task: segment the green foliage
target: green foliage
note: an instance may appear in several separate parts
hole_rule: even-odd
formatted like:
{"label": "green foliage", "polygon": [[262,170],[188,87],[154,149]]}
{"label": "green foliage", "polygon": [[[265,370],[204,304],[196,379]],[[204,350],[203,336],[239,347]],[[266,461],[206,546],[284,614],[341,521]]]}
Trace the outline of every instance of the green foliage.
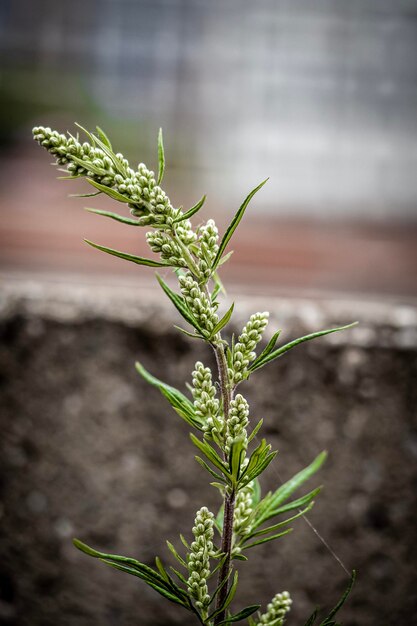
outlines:
{"label": "green foliage", "polygon": [[[204,341],[214,353],[217,365],[215,373],[198,361],[193,372],[192,400],[178,390],[150,374],[141,363],[135,363],[138,373],[164,396],[174,410],[198,435],[190,433],[192,443],[197,449],[196,461],[215,481],[210,483],[221,493],[222,501],[216,518],[205,506],[198,509],[192,531],[193,539],[191,543],[179,535],[186,554],[181,554],[169,540],[166,546],[182,571],[170,566],[170,574],[158,556],[155,560],[155,569],[134,559],[100,552],[77,540],[73,543],[82,552],[124,572],[139,578],[165,598],[191,612],[199,623],[208,626],[221,626],[248,620],[249,626],[282,626],[292,603],[288,591],[276,594],[264,614],[251,617],[261,606],[253,604],[233,613],[231,608],[238,586],[237,561],[247,560],[246,551],[261,544],[281,538],[292,531],[292,523],[309,512],[320,490],[319,486],[292,500],[294,493],[320,469],[327,455],[323,452],[310,464],[274,491],[262,496],[259,478],[277,455],[265,438],[257,439],[263,424],[262,419],[251,427],[249,405],[241,394],[235,394],[236,388],[253,373],[302,343],[332,333],[350,328],[353,324],[316,332],[276,347],[281,330],[274,333],[258,356],[255,352],[268,322],[268,312],[254,312],[236,340],[228,341],[221,335],[233,317],[234,303],[219,316],[220,298],[225,292],[217,269],[230,259],[232,251],[225,251],[251,200],[267,181],[263,181],[249,193],[234,216],[220,241],[215,222],[210,219],[194,229],[190,221],[204,206],[206,195],[187,211],[174,207],[161,185],[165,170],[165,158],[162,130],[158,134],[158,175],[141,163],[134,170],[121,153],[115,153],[108,137],[98,126],[94,134],[78,126],[88,139],[82,144],[76,136],[61,134],[49,128],[37,127],[33,129],[34,139],[54,156],[68,179],[84,178],[96,191],[79,197],[92,197],[104,194],[130,209],[130,216],[88,207],[89,212],[130,226],[151,228],[146,233],[147,243],[160,260],[144,258],[85,240],[88,245],[120,259],[151,267],[171,267],[179,285],[179,293],[157,274],[162,290],[191,329],[177,328],[188,336]],[[337,626],[333,618],[348,597],[354,581],[354,573],[348,589],[320,626]],[[316,610],[304,626],[314,626],[317,616]],[[221,540],[217,547],[214,542],[215,530]]]}

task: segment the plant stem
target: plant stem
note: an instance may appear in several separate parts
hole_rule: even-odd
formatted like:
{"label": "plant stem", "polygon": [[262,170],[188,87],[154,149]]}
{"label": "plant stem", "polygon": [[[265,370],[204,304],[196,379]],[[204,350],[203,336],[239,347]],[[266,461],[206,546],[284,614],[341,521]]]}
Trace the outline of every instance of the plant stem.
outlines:
{"label": "plant stem", "polygon": [[[224,514],[221,547],[221,552],[226,555],[225,561],[219,571],[218,580],[218,585],[230,576],[230,569],[232,545],[233,533],[233,525],[235,501],[235,494],[234,490],[230,493],[225,492],[224,501]],[[223,403],[224,421],[224,431],[229,416],[231,397],[231,389],[228,380],[227,364],[224,351],[224,347],[221,341],[220,332],[216,338],[215,352],[219,375],[219,381]],[[230,583],[226,582],[219,592],[216,601],[216,609],[220,608],[224,602],[227,596]],[[214,625],[218,624],[225,619],[225,611],[221,611],[214,619]]]}

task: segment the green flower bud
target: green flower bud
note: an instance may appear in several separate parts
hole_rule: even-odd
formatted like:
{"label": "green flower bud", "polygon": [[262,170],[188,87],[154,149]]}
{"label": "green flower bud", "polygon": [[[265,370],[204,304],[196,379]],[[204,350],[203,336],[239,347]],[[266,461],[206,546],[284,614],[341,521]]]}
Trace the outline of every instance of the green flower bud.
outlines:
{"label": "green flower bud", "polygon": [[255,348],[261,339],[268,322],[269,312],[253,314],[243,329],[233,350],[232,365],[231,372],[229,369],[229,374],[232,384],[237,384],[246,378],[249,363],[256,358]]}
{"label": "green flower bud", "polygon": [[190,274],[188,274],[179,278],[180,287],[188,307],[201,328],[211,333],[218,322],[218,317],[212,304],[208,297],[201,289],[198,283],[194,280]]}
{"label": "green flower bud", "polygon": [[178,244],[174,241],[164,232],[156,230],[146,233],[146,238],[148,243],[153,251],[160,254],[162,259],[174,267],[187,267],[187,263],[183,257],[181,249]]}
{"label": "green flower bud", "polygon": [[[195,364],[195,369],[192,374],[193,379],[192,381],[193,385],[192,392],[194,400],[194,405],[196,416],[200,418],[204,423],[203,430],[211,438],[219,434],[222,429],[222,419],[216,419],[219,411],[219,401],[216,397],[216,389],[212,382],[212,374],[210,368],[204,366],[200,361]],[[218,427],[220,421],[220,429]]]}
{"label": "green flower bud", "polygon": [[267,611],[261,616],[259,621],[255,626],[267,626],[271,624],[275,626],[283,626],[285,619],[285,617],[290,610],[292,602],[290,595],[287,591],[275,595],[271,602],[267,606]]}
{"label": "green flower bud", "polygon": [[188,588],[188,592],[195,600],[196,607],[200,609],[207,607],[210,601],[210,597],[208,593],[207,580],[210,574],[210,557],[214,551],[213,541],[214,529],[214,515],[205,507],[203,507],[196,513],[195,524],[192,530],[194,536],[194,540],[191,544],[187,560],[189,575],[187,582]]}
{"label": "green flower bud", "polygon": [[237,394],[235,398],[231,401],[230,406],[229,418],[226,424],[226,431],[225,450],[227,454],[229,454],[231,445],[234,439],[243,435],[246,440],[247,438],[247,434],[246,429],[249,423],[249,406],[246,400],[241,394]]}
{"label": "green flower bud", "polygon": [[252,513],[253,508],[252,503],[254,484],[252,480],[244,487],[238,491],[236,498],[234,516],[233,530],[236,534],[243,535],[249,532],[248,521]]}

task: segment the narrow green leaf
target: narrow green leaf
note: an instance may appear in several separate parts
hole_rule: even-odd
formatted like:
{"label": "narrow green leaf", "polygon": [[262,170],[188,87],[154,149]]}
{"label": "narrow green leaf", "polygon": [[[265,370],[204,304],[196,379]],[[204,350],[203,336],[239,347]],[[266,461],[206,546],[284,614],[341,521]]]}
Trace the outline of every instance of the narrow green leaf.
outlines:
{"label": "narrow green leaf", "polygon": [[287,500],[292,494],[296,490],[320,469],[327,457],[327,451],[322,451],[308,466],[299,472],[277,489],[272,496],[271,501],[271,505],[274,509]]}
{"label": "narrow green leaf", "polygon": [[310,511],[314,503],[310,502],[309,506],[305,507],[305,508],[289,518],[283,521],[268,527],[244,536],[244,541],[248,541],[250,539],[254,537],[260,536],[274,531],[292,522],[298,518],[304,515],[309,511]]}
{"label": "narrow green leaf", "polygon": [[99,245],[87,239],[83,239],[86,243],[94,248],[106,253],[137,264],[152,267],[165,267],[169,266],[165,263],[161,263],[152,259],[149,259],[122,252],[114,249]]}
{"label": "narrow green leaf", "polygon": [[211,335],[213,337],[223,329],[230,320],[231,317],[233,312],[234,307],[234,303],[233,302],[231,306],[215,327],[212,332]]}
{"label": "narrow green leaf", "polygon": [[219,626],[225,625],[231,623],[240,621],[247,618],[260,608],[261,605],[252,605],[243,609],[237,613],[228,617],[227,619],[219,623]]}
{"label": "narrow green leaf", "polygon": [[249,194],[244,201],[235,215],[232,221],[223,237],[219,247],[219,249],[213,262],[213,269],[216,269],[223,254],[226,248],[228,243],[241,220],[248,205],[253,196],[261,189],[268,179],[266,179],[261,183],[253,190]]}
{"label": "narrow green leaf", "polygon": [[294,529],[290,528],[282,532],[265,538],[260,540],[258,540],[249,544],[244,546],[245,549],[248,549],[257,545],[258,545],[274,540],[283,536],[289,533]]}
{"label": "narrow green leaf", "polygon": [[257,506],[260,500],[261,496],[261,490],[260,483],[258,478],[255,478],[253,482],[252,502],[252,506],[255,507]]}
{"label": "narrow green leaf", "polygon": [[101,184],[90,178],[86,178],[87,182],[88,182],[94,187],[100,191],[104,193],[113,199],[127,204],[132,203],[132,199],[120,193],[114,189],[105,185]]}
{"label": "narrow green leaf", "polygon": [[107,211],[86,207],[85,206],[85,210],[91,213],[110,218],[120,222],[126,224],[134,226],[139,226],[138,222],[137,220],[125,217],[118,214]]}
{"label": "narrow green leaf", "polygon": [[226,483],[225,479],[221,476],[212,470],[208,464],[202,459],[198,456],[195,456],[196,461],[207,471],[215,478],[218,480],[223,481],[221,482]]}
{"label": "narrow green leaf", "polygon": [[127,573],[133,573],[148,582],[152,582],[165,587],[166,582],[160,574],[148,566],[134,559],[117,555],[103,553],[96,550],[77,539],[73,539],[73,543],[76,548],[88,555],[103,561],[114,566],[124,567],[132,570]]}
{"label": "narrow green leaf", "polygon": [[127,175],[127,170],[125,165],[107,145],[106,142],[102,141],[100,137],[96,136],[95,135],[94,140],[98,147],[101,148],[106,155],[112,162],[114,167],[117,172],[123,175]]}
{"label": "narrow green leaf", "polygon": [[175,328],[187,336],[190,337],[194,339],[199,339],[203,338],[201,336],[197,334],[186,330],[179,326],[174,324],[173,327]]}
{"label": "narrow green leaf", "polygon": [[68,194],[68,197],[79,198],[86,198],[95,197],[101,194],[102,193],[101,191],[97,191],[97,192],[81,194]]}
{"label": "narrow green leaf", "polygon": [[238,582],[238,572],[236,571],[234,575],[233,581],[227,594],[226,598],[222,604],[217,610],[210,614],[207,621],[211,620],[221,613],[229,606],[232,601],[235,594]]}
{"label": "narrow green leaf", "polygon": [[319,610],[315,609],[309,618],[304,625],[305,626],[313,626],[316,621],[318,613],[318,611]]}
{"label": "narrow green leaf", "polygon": [[135,367],[138,372],[148,383],[157,388],[165,397],[180,417],[184,419],[188,424],[202,431],[202,422],[196,416],[193,403],[183,394],[179,390],[164,383],[149,373],[140,362],[136,362]]}
{"label": "narrow green leaf", "polygon": [[189,219],[201,209],[204,204],[206,200],[206,195],[202,195],[204,196],[191,208],[186,212],[174,220],[174,223],[178,223],[187,219]]}
{"label": "narrow green leaf", "polygon": [[113,149],[110,141],[108,137],[104,131],[98,126],[96,126],[96,130],[99,137],[102,142],[106,145],[109,150],[113,151]]}
{"label": "narrow green leaf", "polygon": [[216,283],[213,290],[211,297],[212,304],[213,303],[214,303],[218,295],[221,290],[221,287],[219,283]]}
{"label": "narrow green leaf", "polygon": [[322,623],[320,626],[330,626],[330,621],[337,613],[344,604],[348,597],[352,589],[356,579],[356,572],[357,571],[353,570],[351,576],[350,581],[347,588],[337,604],[330,612],[326,619]]}
{"label": "narrow green leaf", "polygon": [[219,260],[218,267],[222,266],[225,262],[226,263],[233,254],[234,250],[230,251],[226,254]]}
{"label": "narrow green leaf", "polygon": [[[64,180],[62,181],[69,180],[73,180],[78,179],[83,177],[83,175],[79,174],[75,174],[77,175],[59,176],[58,175],[57,180]],[[58,171],[64,171],[66,172],[68,170],[62,170],[62,169]],[[55,163],[51,163],[51,165],[55,165]]]}
{"label": "narrow green leaf", "polygon": [[175,573],[175,574],[184,585],[187,585],[187,579],[177,570],[172,566],[170,566],[171,571]]}
{"label": "narrow green leaf", "polygon": [[86,134],[92,146],[95,146],[96,138],[87,130],[82,126],[79,123],[75,122],[75,126],[76,126]]}
{"label": "narrow green leaf", "polygon": [[275,451],[270,453],[261,461],[259,461],[255,468],[250,472],[247,473],[244,479],[241,483],[241,487],[244,487],[249,482],[258,476],[265,471],[265,470],[279,452]]}
{"label": "narrow green leaf", "polygon": [[155,563],[162,577],[168,582],[170,581],[170,578],[167,573],[162,563],[161,559],[157,556],[155,558]]}
{"label": "narrow green leaf", "polygon": [[294,510],[299,509],[309,504],[320,492],[322,487],[321,486],[316,488],[307,494],[295,500],[283,505],[278,508],[274,508],[268,515],[268,519],[274,516]]}
{"label": "narrow green leaf", "polygon": [[205,455],[208,460],[224,474],[227,478],[231,478],[228,468],[213,448],[206,442],[201,441],[190,432],[190,437],[195,446]]}
{"label": "narrow green leaf", "polygon": [[248,438],[248,443],[250,443],[257,434],[261,427],[263,423],[263,419],[261,419],[255,427],[250,434]]}
{"label": "narrow green leaf", "polygon": [[[93,172],[95,174],[99,176],[105,176],[107,171],[103,168],[97,166],[90,161],[86,161],[77,157],[73,155],[72,154],[71,159],[72,161],[89,172]],[[91,179],[86,179],[89,180]]]}
{"label": "narrow green leaf", "polygon": [[165,161],[163,141],[163,136],[162,129],[160,127],[158,137],[158,167],[159,165],[158,174],[157,185],[160,185],[163,179],[165,168]]}
{"label": "narrow green leaf", "polygon": [[[228,581],[232,572],[231,568],[228,573],[224,579],[219,583],[212,595],[209,604],[210,606],[220,591],[225,585]],[[225,556],[224,558],[220,561],[225,561]]]}
{"label": "narrow green leaf", "polygon": [[199,332],[203,336],[208,334],[200,328],[197,322],[189,311],[183,298],[170,289],[170,288],[160,276],[156,274],[157,279],[159,283],[163,290],[179,312],[185,320]]}
{"label": "narrow green leaf", "polygon": [[245,438],[242,436],[235,438],[232,442],[230,448],[229,458],[229,462],[230,472],[236,484],[239,480],[240,472],[241,465],[245,456],[246,451],[245,442]]}
{"label": "narrow green leaf", "polygon": [[261,353],[252,363],[249,369],[253,368],[255,366],[260,362],[272,352],[275,347],[277,340],[280,335],[281,331],[281,329],[280,329],[273,335],[267,345]]}
{"label": "narrow green leaf", "polygon": [[168,547],[170,551],[176,559],[183,567],[188,568],[187,564],[185,561],[179,554],[175,548],[172,543],[167,540],[166,542]]}
{"label": "narrow green leaf", "polygon": [[188,551],[190,550],[190,546],[182,534],[180,532],[180,537],[181,541]]}
{"label": "narrow green leaf", "polygon": [[293,348],[302,343],[319,337],[351,328],[358,324],[355,322],[350,324],[336,328],[326,330],[313,333],[294,340],[272,352],[258,362],[254,368],[254,364],[250,365],[248,369],[252,372],[264,366],[268,363],[277,358],[281,356]]}

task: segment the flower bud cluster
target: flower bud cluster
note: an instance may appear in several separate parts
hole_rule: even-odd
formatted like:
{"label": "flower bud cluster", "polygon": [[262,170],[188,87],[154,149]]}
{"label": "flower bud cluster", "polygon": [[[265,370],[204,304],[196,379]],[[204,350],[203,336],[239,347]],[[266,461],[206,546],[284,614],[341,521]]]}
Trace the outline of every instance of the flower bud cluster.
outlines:
{"label": "flower bud cluster", "polygon": [[154,231],[146,232],[146,238],[149,245],[153,252],[159,253],[161,255],[161,259],[165,261],[170,265],[176,267],[187,267],[187,263],[183,257],[181,249],[178,244],[169,237],[169,235],[162,231],[158,230]]}
{"label": "flower bud cluster", "polygon": [[201,328],[211,334],[218,322],[218,317],[210,300],[190,274],[185,275],[187,276],[181,276],[179,280],[181,291],[187,304],[188,308]]}
{"label": "flower bud cluster", "polygon": [[213,262],[219,249],[218,242],[219,235],[214,220],[209,219],[206,224],[200,227],[198,233],[198,238],[199,248],[198,252],[199,262],[199,268],[201,276],[206,280],[210,278],[212,271]]}
{"label": "flower bud cluster", "polygon": [[249,531],[248,525],[248,521],[252,513],[253,509],[252,501],[253,497],[254,484],[251,480],[247,485],[238,491],[236,498],[234,514],[233,530],[236,534],[243,535]]}
{"label": "flower bud cluster", "polygon": [[256,358],[255,348],[261,339],[264,331],[268,323],[269,313],[267,312],[253,314],[243,329],[233,350],[232,368],[229,371],[230,378],[233,384],[237,384],[242,381],[245,377],[249,363]]}
{"label": "flower bud cluster", "polygon": [[271,602],[267,606],[267,612],[260,617],[260,621],[255,626],[267,626],[272,624],[275,626],[282,626],[284,623],[286,614],[290,611],[292,602],[290,595],[287,591],[275,595]]}
{"label": "flower bud cluster", "polygon": [[225,450],[227,454],[229,454],[232,443],[235,438],[243,435],[246,440],[247,436],[246,428],[249,423],[249,406],[245,398],[241,394],[237,394],[235,398],[231,401],[230,406],[229,417],[226,423],[226,427]]}
{"label": "flower bud cluster", "polygon": [[195,604],[197,608],[202,609],[208,606],[210,600],[210,596],[208,592],[207,580],[210,574],[210,557],[214,552],[214,548],[212,540],[214,533],[214,515],[205,507],[203,507],[196,513],[195,524],[192,530],[195,539],[191,544],[187,560],[189,575],[187,582],[188,588],[188,593],[196,600]]}
{"label": "flower bud cluster", "polygon": [[[87,142],[81,143],[73,137],[64,135],[45,127],[34,127],[33,132],[34,139],[56,157],[58,165],[66,165],[70,176],[87,176],[97,182],[115,190],[127,198],[133,215],[140,218],[138,223],[142,226],[151,225],[172,228],[175,218],[180,215],[180,211],[173,208],[166,193],[156,183],[155,174],[142,163],[139,164],[136,173],[129,165],[128,161],[119,153],[115,154],[112,158],[101,149]],[[79,161],[83,161],[84,165],[75,161],[74,157]]]}
{"label": "flower bud cluster", "polygon": [[[86,141],[82,144],[73,137],[68,137],[55,131],[48,127],[34,127],[32,132],[35,140],[49,152],[56,157],[58,165],[67,165],[67,170],[71,176],[88,176],[103,184],[111,186],[114,184],[114,180],[115,172],[112,160],[100,148],[94,147]],[[86,163],[84,167],[73,160],[73,157]]]}
{"label": "flower bud cluster", "polygon": [[196,233],[193,231],[192,226],[190,220],[182,220],[176,225],[175,229],[177,235],[184,245],[189,246],[196,241],[197,237]]}
{"label": "flower bud cluster", "polygon": [[196,362],[195,369],[192,374],[193,378],[192,382],[193,384],[192,393],[194,400],[194,405],[196,416],[200,418],[203,423],[204,421],[203,431],[212,438],[219,437],[223,422],[222,418],[218,417],[219,407],[219,401],[216,397],[216,389],[212,382],[212,376],[210,368],[206,367],[200,362]]}

